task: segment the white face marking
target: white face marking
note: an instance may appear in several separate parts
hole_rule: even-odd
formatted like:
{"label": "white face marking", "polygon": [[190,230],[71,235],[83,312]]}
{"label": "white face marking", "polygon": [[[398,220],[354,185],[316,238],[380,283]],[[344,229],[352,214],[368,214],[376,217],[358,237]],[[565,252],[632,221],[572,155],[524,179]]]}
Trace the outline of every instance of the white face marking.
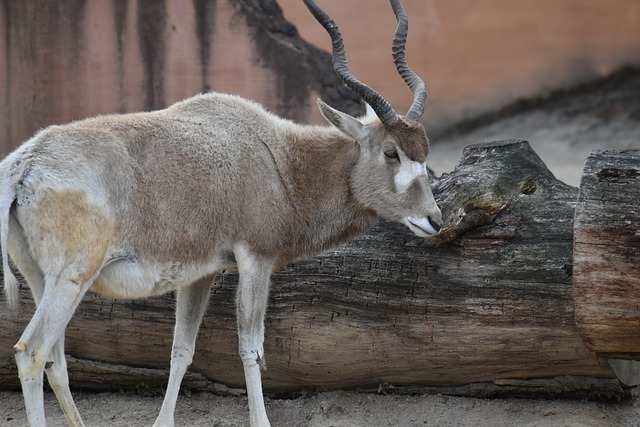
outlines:
{"label": "white face marking", "polygon": [[421,176],[427,176],[427,172],[426,163],[419,163],[419,162],[410,160],[405,154],[398,150],[401,162],[400,167],[394,178],[394,181],[396,189],[399,193],[405,193],[414,181]]}

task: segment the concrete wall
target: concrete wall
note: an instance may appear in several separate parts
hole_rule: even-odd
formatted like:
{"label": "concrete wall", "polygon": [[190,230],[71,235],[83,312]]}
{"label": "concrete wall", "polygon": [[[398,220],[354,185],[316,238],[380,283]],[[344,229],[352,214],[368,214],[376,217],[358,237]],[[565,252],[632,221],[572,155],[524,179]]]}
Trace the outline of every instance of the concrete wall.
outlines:
{"label": "concrete wall", "polygon": [[294,27],[283,19],[276,1],[232,0],[30,0],[11,1],[0,1],[0,106],[0,156],[44,126],[99,114],[157,109],[203,91],[214,90],[238,94],[259,101],[274,112],[298,121],[311,121],[316,110],[315,100],[319,95],[345,110],[361,109],[343,91],[342,86],[331,67],[329,56],[300,39]]}
{"label": "concrete wall", "polygon": [[[413,69],[425,79],[430,94],[426,112],[428,125],[433,129],[504,106],[518,99],[538,96],[554,90],[606,75],[627,64],[640,65],[640,0],[403,0],[409,19],[408,61]],[[360,79],[375,87],[399,109],[409,105],[411,96],[393,68],[390,56],[390,41],[395,29],[395,20],[387,0],[316,0],[336,21],[344,37],[350,65]],[[328,36],[309,14],[301,0],[279,0],[286,18],[297,26],[303,38],[325,49],[331,49]]]}
{"label": "concrete wall", "polygon": [[[258,100],[277,113],[299,121],[323,123],[314,103],[318,95],[334,106],[352,112],[361,111],[337,81],[327,56],[301,40],[295,27],[285,21],[275,0],[36,0],[6,1],[0,2],[0,156],[44,126],[98,114],[155,109],[208,89],[229,92]],[[640,0],[404,0],[410,19],[408,58],[412,67],[427,81],[429,94],[426,116],[431,131],[522,99],[604,75],[627,64],[640,64]],[[412,96],[392,66],[389,45],[396,23],[386,0],[318,0],[335,18],[344,34],[349,60],[356,74],[383,94],[401,112],[409,105]],[[297,27],[301,36],[321,47],[329,49],[328,36],[309,14],[301,0],[279,0],[286,17]]]}

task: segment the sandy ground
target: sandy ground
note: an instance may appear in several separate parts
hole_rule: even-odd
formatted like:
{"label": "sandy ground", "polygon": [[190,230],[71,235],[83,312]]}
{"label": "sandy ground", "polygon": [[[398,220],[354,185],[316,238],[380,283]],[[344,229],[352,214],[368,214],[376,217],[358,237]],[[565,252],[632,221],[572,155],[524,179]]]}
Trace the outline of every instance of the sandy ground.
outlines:
{"label": "sandy ground", "polygon": [[[419,427],[640,427],[640,402],[631,399],[622,403],[609,403],[593,401],[509,399],[477,399],[436,395],[416,396],[364,394],[337,390],[291,400],[266,400],[267,411],[273,427],[381,427],[386,426]],[[136,426],[151,426],[160,409],[162,397],[147,397],[126,393],[75,393],[75,400],[87,426],[113,427]],[[207,393],[180,396],[176,412],[176,426],[198,426],[239,427],[248,425],[248,406],[246,398],[217,396]],[[0,426],[22,426],[26,423],[21,395],[17,393],[0,392],[1,410]],[[46,407],[49,426],[66,426],[66,420],[58,408],[53,395],[49,392],[46,396]]]}
{"label": "sandy ground", "polygon": [[[410,396],[397,394],[383,395],[350,391],[333,391],[292,399],[267,399],[267,409],[273,426],[309,427],[398,426],[560,427],[640,427],[640,398],[632,397],[622,402],[562,400],[500,399],[481,399],[435,395]],[[488,140],[521,138],[528,140],[558,178],[578,187],[584,161],[591,150],[602,148],[640,148],[640,72],[625,72],[603,82],[533,102],[527,102],[483,119],[481,124],[468,124],[457,131],[434,138],[430,166],[439,174],[451,171],[460,157],[465,145]],[[133,393],[99,393],[75,392],[76,402],[87,426],[151,426],[157,416],[162,400],[161,396],[151,397]],[[248,405],[245,397],[222,397],[203,392],[180,396],[176,414],[176,426],[248,426]],[[0,426],[25,426],[26,420],[21,394],[17,392],[0,392]],[[66,422],[51,393],[45,396],[49,426],[65,426]]]}

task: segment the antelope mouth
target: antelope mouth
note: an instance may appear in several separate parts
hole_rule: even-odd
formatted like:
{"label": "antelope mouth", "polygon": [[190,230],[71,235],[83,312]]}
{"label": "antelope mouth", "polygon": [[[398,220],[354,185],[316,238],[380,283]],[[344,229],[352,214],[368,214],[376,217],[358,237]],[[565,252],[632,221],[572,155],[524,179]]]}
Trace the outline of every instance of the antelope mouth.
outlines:
{"label": "antelope mouth", "polygon": [[431,237],[439,233],[441,227],[438,223],[434,223],[431,219],[427,218],[408,217],[403,220],[404,224],[415,234],[420,237],[426,238],[427,237]]}

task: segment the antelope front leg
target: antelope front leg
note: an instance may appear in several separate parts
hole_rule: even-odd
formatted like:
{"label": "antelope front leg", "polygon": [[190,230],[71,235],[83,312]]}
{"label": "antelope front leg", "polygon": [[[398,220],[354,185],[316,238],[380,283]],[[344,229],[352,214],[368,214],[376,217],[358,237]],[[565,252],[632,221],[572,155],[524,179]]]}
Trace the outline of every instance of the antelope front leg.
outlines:
{"label": "antelope front leg", "polygon": [[209,294],[213,278],[205,277],[197,282],[178,291],[176,306],[176,320],[172,350],[169,380],[162,407],[154,426],[155,427],[174,426],[174,414],[181,383],[188,367],[192,362],[195,349],[195,343],[197,335],[209,298]]}
{"label": "antelope front leg", "polygon": [[238,265],[239,275],[239,283],[236,302],[238,327],[239,351],[243,363],[250,413],[250,423],[252,427],[266,427],[270,426],[267,416],[262,393],[261,375],[260,370],[266,368],[263,346],[264,338],[264,319],[267,307],[271,270],[273,266],[272,261],[252,254],[243,247],[234,251]]}

